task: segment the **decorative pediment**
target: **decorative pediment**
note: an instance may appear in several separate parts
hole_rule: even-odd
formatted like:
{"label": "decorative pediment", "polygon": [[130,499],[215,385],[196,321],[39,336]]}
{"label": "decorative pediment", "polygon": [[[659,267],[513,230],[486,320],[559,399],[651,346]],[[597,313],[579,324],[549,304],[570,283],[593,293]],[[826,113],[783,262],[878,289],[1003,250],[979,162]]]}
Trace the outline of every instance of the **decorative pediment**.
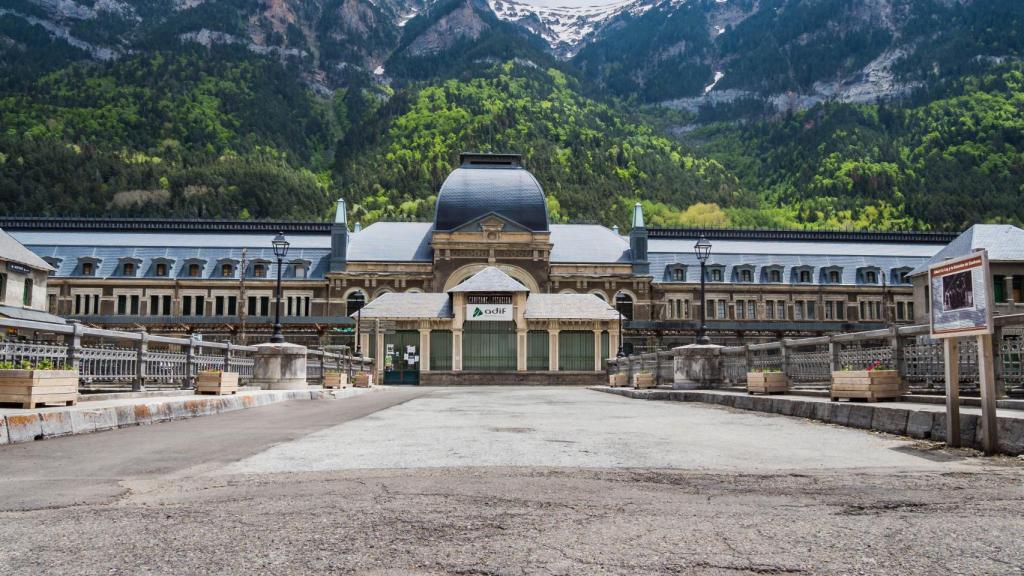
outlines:
{"label": "decorative pediment", "polygon": [[497,241],[500,240],[503,232],[529,232],[528,229],[515,222],[496,213],[491,212],[469,222],[452,231],[455,232],[481,232],[487,240]]}

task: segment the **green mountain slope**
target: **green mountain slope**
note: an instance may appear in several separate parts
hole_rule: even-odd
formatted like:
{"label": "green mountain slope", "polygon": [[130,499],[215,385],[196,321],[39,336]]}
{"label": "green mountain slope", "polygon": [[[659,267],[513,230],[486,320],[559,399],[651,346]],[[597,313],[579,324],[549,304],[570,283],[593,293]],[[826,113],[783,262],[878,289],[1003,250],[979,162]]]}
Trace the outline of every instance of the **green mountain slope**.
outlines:
{"label": "green mountain slope", "polygon": [[976,222],[1024,223],[1024,67],[1016,65],[978,77],[969,77],[945,90],[944,94],[926,103],[909,106],[828,104],[778,120],[765,121],[748,126],[719,124],[690,133],[689,139],[739,177],[744,186],[756,190],[767,205],[787,209],[792,220],[814,226],[832,227],[850,224],[858,227],[893,228],[927,226],[955,231]]}

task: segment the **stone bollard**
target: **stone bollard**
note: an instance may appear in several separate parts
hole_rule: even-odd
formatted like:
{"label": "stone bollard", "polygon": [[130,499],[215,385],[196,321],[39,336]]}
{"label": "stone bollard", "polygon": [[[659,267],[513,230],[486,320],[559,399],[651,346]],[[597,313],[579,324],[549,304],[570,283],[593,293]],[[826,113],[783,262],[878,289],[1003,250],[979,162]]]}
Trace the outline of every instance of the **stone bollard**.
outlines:
{"label": "stone bollard", "polygon": [[254,359],[254,374],[251,383],[265,390],[294,390],[307,388],[307,348],[300,345],[287,343],[275,344],[274,342],[256,345],[257,350]]}
{"label": "stone bollard", "polygon": [[673,348],[673,389],[682,390],[704,389],[721,387],[724,381],[723,377],[724,373],[722,359],[720,352],[722,346],[693,344],[684,346]]}

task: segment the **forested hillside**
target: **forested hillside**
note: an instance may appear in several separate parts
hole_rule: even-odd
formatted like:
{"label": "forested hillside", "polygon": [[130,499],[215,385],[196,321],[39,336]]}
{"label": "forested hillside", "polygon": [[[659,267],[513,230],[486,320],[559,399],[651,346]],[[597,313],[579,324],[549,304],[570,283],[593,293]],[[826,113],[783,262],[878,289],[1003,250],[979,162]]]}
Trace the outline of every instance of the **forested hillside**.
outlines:
{"label": "forested hillside", "polygon": [[522,13],[506,6],[499,17],[485,0],[314,0],[286,4],[275,0],[61,0],[0,0],[0,214],[315,219],[329,216],[334,198],[347,197],[354,220],[429,219],[437,189],[463,150],[521,152],[549,195],[553,218],[626,225],[630,204],[643,201],[650,225],[750,226],[879,229],[929,228],[954,230],[979,221],[1024,222],[1024,4],[1013,0],[942,1],[938,0],[636,0],[598,22],[574,21],[575,30],[592,30],[568,43],[555,33],[559,16]]}

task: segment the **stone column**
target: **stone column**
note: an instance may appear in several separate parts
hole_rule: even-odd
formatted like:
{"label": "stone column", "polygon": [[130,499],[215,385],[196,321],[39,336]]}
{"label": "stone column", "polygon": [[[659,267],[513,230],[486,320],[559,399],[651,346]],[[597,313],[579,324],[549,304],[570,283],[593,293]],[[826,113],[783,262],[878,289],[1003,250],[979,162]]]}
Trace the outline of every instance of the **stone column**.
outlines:
{"label": "stone column", "polygon": [[383,383],[384,367],[384,352],[385,350],[384,335],[383,331],[379,329],[379,322],[375,324],[375,340],[374,361],[375,370],[374,371],[374,382]]}
{"label": "stone column", "polygon": [[559,345],[558,340],[560,331],[558,327],[550,328],[548,329],[549,337],[549,371],[555,372],[559,370],[559,359],[558,355],[559,351]]}
{"label": "stone column", "polygon": [[306,371],[307,350],[305,346],[288,343],[264,343],[256,346],[253,383],[266,390],[291,390],[307,388]]}
{"label": "stone column", "polygon": [[452,329],[452,371],[462,371],[463,364],[462,351],[463,331],[460,329]]}
{"label": "stone column", "polygon": [[617,328],[613,329],[609,329],[609,356],[613,357],[617,357],[619,346],[619,334]]}
{"label": "stone column", "polygon": [[600,372],[603,368],[603,363],[605,359],[603,357],[601,344],[602,342],[602,330],[598,328],[593,329],[594,337],[595,357],[594,370]]}
{"label": "stone column", "polygon": [[516,338],[517,346],[516,354],[517,362],[517,371],[523,372],[527,370],[528,340],[528,331],[525,329],[518,329]]}
{"label": "stone column", "polygon": [[706,345],[692,344],[673,349],[673,369],[674,373],[673,388],[682,390],[720,387],[723,383],[724,370],[720,353],[721,345]]}
{"label": "stone column", "polygon": [[419,328],[420,342],[419,351],[420,369],[421,372],[430,371],[430,328]]}

